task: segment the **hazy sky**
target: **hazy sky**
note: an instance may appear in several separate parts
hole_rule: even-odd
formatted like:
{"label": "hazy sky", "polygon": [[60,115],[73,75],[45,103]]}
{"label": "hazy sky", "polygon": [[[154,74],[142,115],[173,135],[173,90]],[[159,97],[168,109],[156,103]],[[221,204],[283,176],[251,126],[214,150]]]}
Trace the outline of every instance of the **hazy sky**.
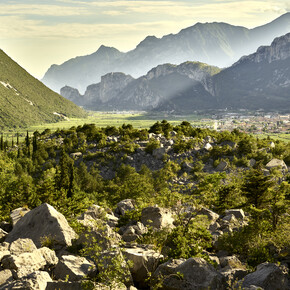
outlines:
{"label": "hazy sky", "polygon": [[178,32],[182,29],[193,25],[198,22],[225,22],[250,28],[265,24],[271,21],[290,10],[290,0],[256,0],[250,1],[236,0],[155,0],[149,1],[129,0],[125,1],[121,0],[1,0],[0,7],[0,47],[30,73],[38,78],[42,77],[51,64],[60,64],[74,56],[90,54],[97,50],[101,44],[114,47],[122,51],[127,51],[135,48],[138,43],[148,35],[153,35],[160,37],[166,34]]}

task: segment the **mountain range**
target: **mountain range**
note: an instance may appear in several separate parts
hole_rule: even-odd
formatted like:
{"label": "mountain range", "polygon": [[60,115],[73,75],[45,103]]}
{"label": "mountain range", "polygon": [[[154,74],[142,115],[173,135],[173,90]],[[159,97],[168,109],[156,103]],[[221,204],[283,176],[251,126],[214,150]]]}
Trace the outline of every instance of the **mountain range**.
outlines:
{"label": "mountain range", "polygon": [[251,29],[239,26],[235,26],[224,23],[198,23],[182,30],[176,34],[171,34],[158,38],[154,36],[149,36],[139,43],[136,48],[126,53],[123,53],[114,48],[102,46],[94,53],[90,55],[77,57],[69,60],[60,65],[52,65],[45,74],[42,81],[53,90],[58,91],[66,85],[77,88],[82,94],[88,85],[100,82],[102,76],[112,72],[122,72],[136,78],[145,74],[152,68],[164,63],[179,64],[188,61],[197,61],[220,67],[228,67],[244,55],[252,54],[260,45],[269,45],[274,38],[285,34],[290,31],[290,13],[286,13],[268,24]]}
{"label": "mountain range", "polygon": [[223,69],[198,62],[185,62],[179,65],[166,64],[160,65],[150,70],[147,74],[136,79],[123,73],[110,73],[101,77],[101,82],[88,86],[84,95],[81,95],[77,89],[66,86],[61,89],[61,95],[87,108],[97,110],[145,110],[170,111],[188,113],[197,110],[223,108],[242,109],[289,110],[290,106],[290,33],[275,39],[270,46],[262,46],[254,53],[243,57],[230,67]]}
{"label": "mountain range", "polygon": [[67,117],[82,117],[86,115],[84,111],[76,105],[48,88],[38,80],[33,77],[1,50],[0,51],[0,129],[7,128],[14,128],[57,121]]}

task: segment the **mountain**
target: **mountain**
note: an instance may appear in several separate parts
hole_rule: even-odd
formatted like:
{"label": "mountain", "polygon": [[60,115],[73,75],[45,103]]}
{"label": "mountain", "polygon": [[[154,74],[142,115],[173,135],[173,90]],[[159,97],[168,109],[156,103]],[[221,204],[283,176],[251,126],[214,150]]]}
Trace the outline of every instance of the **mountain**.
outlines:
{"label": "mountain", "polygon": [[38,80],[33,77],[1,50],[0,51],[0,128],[14,127],[21,127],[29,125],[58,121],[64,116],[71,117],[78,117],[85,116],[85,112],[77,106],[51,90]]}
{"label": "mountain", "polygon": [[98,110],[151,110],[157,108],[160,104],[177,96],[182,99],[186,99],[189,95],[204,96],[202,102],[197,98],[191,101],[193,103],[198,106],[209,103],[214,106],[214,100],[209,92],[212,90],[211,77],[219,72],[220,68],[209,66],[199,62],[186,62],[180,65],[164,64],[150,70],[146,75],[136,79],[123,73],[110,73],[102,77],[100,83],[95,84],[88,86],[86,91],[83,97],[77,90],[67,86],[61,89],[61,94],[65,97],[73,100],[87,108]]}
{"label": "mountain", "polygon": [[110,73],[102,77],[100,83],[88,86],[84,96],[77,90],[67,86],[61,89],[61,94],[65,97],[73,99],[88,108],[99,110],[144,110],[171,111],[187,113],[197,110],[223,108],[244,109],[289,110],[290,106],[290,33],[275,39],[270,46],[261,46],[255,53],[243,57],[229,68],[221,69],[198,62],[185,62],[180,65],[164,64],[151,69],[146,75],[136,79],[123,73]]}
{"label": "mountain", "polygon": [[262,108],[269,110],[273,109],[280,110],[289,110],[290,106],[290,32],[284,36],[276,38],[270,46],[263,46],[258,49],[256,53],[243,57],[235,64],[221,72],[213,78],[214,88],[214,95],[219,97],[219,103],[221,107],[256,109]]}
{"label": "mountain", "polygon": [[91,84],[100,82],[102,76],[111,72],[122,72],[137,78],[145,74],[152,68],[165,63],[179,64],[188,61],[198,61],[221,67],[228,67],[236,61],[242,56],[252,53],[261,45],[269,45],[274,38],[285,34],[290,31],[290,13],[286,13],[270,23],[253,29],[249,29],[224,23],[198,23],[192,26],[182,30],[176,34],[170,34],[160,38],[153,36],[148,36],[133,50],[126,53],[122,53],[114,48],[102,46],[94,53],[90,55],[78,57],[67,61],[61,65],[52,65],[46,73],[42,81],[52,89],[59,91],[61,87],[67,85],[79,89],[79,91],[84,92],[87,86]]}

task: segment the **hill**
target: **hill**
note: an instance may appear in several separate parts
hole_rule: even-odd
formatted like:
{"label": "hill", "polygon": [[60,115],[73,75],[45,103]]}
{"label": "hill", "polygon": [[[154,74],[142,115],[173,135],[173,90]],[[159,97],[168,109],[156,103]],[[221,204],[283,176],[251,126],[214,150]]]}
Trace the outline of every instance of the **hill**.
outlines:
{"label": "hill", "polygon": [[248,29],[244,27],[236,26],[225,23],[198,23],[192,26],[182,30],[176,34],[170,34],[157,39],[155,36],[149,36],[139,43],[135,49],[126,53],[122,53],[114,48],[102,46],[94,53],[90,55],[77,57],[69,60],[60,65],[52,65],[46,73],[43,79],[44,83],[54,90],[59,91],[61,87],[66,85],[74,87],[83,93],[88,85],[100,82],[102,76],[111,72],[122,72],[137,78],[145,74],[152,68],[165,63],[179,64],[188,61],[198,61],[215,66],[223,67],[227,67],[234,63],[242,56],[252,53],[261,45],[269,45],[274,38],[285,34],[290,31],[290,13],[286,13],[270,23],[253,29]]}
{"label": "hill", "polygon": [[85,116],[85,112],[77,106],[51,90],[38,80],[33,77],[1,50],[0,51],[0,128],[23,127],[28,125],[51,122],[54,122],[64,117],[78,117]]}

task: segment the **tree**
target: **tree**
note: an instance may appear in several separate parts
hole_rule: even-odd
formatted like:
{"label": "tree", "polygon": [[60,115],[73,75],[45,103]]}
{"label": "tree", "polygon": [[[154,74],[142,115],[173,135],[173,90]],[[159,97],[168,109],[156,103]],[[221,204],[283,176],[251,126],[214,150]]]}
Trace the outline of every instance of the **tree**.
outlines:
{"label": "tree", "polygon": [[260,209],[269,201],[269,190],[273,187],[275,183],[271,176],[265,176],[262,170],[258,168],[259,169],[252,169],[246,172],[242,186],[242,191],[243,195],[247,198],[247,204],[249,205],[253,205],[255,208]]}

